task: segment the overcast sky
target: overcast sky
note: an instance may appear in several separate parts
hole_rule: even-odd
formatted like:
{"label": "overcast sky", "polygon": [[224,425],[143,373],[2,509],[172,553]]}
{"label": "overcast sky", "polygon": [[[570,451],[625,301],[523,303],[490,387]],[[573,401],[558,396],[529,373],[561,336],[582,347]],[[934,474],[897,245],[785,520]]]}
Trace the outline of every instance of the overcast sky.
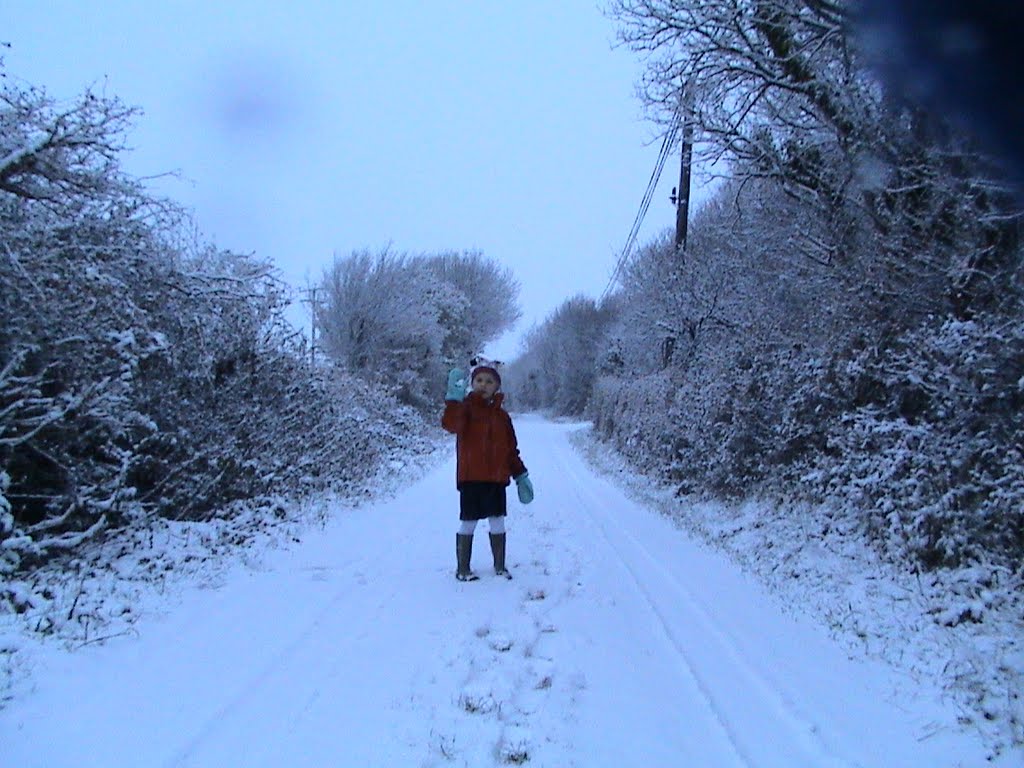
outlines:
{"label": "overcast sky", "polygon": [[[268,256],[294,286],[318,280],[335,255],[365,248],[417,252],[476,249],[510,267],[521,285],[524,316],[516,329],[486,350],[502,360],[514,356],[522,333],[574,294],[601,295],[633,222],[661,147],[656,127],[645,119],[634,89],[642,67],[635,53],[614,46],[616,29],[593,0],[519,0],[515,3],[443,0],[245,2],[5,0],[0,40],[11,45],[4,55],[8,79],[43,87],[58,99],[71,99],[91,85],[144,110],[129,140],[134,148],[125,167],[138,177],[178,170],[184,178],[154,180],[153,188],[193,209],[202,233],[223,248]],[[668,192],[678,179],[677,157],[669,159],[639,242],[675,225]]]}

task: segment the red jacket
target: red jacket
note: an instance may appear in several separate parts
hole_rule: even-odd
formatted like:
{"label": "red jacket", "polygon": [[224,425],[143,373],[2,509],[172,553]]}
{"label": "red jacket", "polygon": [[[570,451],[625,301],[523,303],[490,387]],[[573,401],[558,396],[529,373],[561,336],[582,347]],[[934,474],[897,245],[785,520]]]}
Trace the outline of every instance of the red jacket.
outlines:
{"label": "red jacket", "polygon": [[473,391],[462,402],[446,401],[441,423],[444,429],[456,435],[457,463],[457,487],[466,482],[492,482],[507,486],[511,477],[516,477],[527,471],[519,455],[517,440],[510,416],[501,406],[504,395],[498,392],[489,402]]}

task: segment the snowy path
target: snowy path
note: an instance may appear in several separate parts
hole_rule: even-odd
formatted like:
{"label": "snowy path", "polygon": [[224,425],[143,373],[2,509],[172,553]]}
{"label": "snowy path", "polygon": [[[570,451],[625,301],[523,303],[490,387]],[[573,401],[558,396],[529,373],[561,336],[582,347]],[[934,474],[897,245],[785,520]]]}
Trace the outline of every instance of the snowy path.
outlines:
{"label": "snowy path", "polygon": [[513,582],[491,576],[485,522],[478,528],[473,563],[482,580],[465,584],[453,580],[457,501],[450,462],[392,500],[341,514],[289,551],[276,551],[257,572],[239,567],[222,587],[191,590],[167,616],[141,622],[139,636],[50,657],[33,693],[0,712],[0,761],[3,765],[196,768],[200,766],[489,766],[520,763],[541,766],[682,766],[754,768],[982,765],[984,751],[967,736],[933,728],[950,717],[930,696],[896,705],[892,673],[874,664],[850,661],[814,625],[796,620],[734,566],[685,537],[666,520],[628,500],[613,484],[592,474],[567,441],[572,426],[521,417],[516,429],[539,496],[529,508],[510,499],[508,546]]}

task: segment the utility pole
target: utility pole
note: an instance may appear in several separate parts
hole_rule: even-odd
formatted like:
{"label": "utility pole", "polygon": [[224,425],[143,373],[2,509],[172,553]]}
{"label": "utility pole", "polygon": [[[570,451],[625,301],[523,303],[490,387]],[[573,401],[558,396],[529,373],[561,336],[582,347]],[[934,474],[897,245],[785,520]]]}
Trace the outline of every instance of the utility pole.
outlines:
{"label": "utility pole", "polygon": [[317,312],[318,308],[317,299],[317,287],[314,286],[307,289],[308,298],[302,301],[310,304],[311,318],[310,351],[310,361],[311,367],[315,366],[315,362],[317,335]]}
{"label": "utility pole", "polygon": [[679,118],[682,122],[681,159],[680,167],[679,186],[673,189],[669,200],[676,206],[676,220],[675,243],[676,252],[681,254],[685,251],[687,236],[690,197],[691,175],[693,128],[693,99],[691,93],[684,87],[681,97],[682,101]]}
{"label": "utility pole", "polygon": [[[693,114],[694,102],[691,91],[684,85],[680,94],[679,118],[682,130],[680,171],[678,187],[672,190],[670,200],[676,207],[675,253],[681,265],[684,259],[687,237],[690,196],[693,131]],[[667,368],[671,363],[676,349],[678,338],[673,334],[669,334],[662,341],[662,367]]]}

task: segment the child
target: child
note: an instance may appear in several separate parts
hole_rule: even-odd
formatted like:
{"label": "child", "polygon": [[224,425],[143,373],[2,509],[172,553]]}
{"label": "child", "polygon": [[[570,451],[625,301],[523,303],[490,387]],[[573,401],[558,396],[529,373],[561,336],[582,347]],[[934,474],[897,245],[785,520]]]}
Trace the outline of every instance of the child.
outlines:
{"label": "child", "polygon": [[519,454],[517,441],[510,416],[502,407],[503,393],[499,392],[501,380],[496,368],[488,365],[477,365],[470,376],[471,392],[466,396],[463,372],[456,367],[449,372],[445,408],[442,418],[443,428],[456,435],[457,465],[457,487],[460,493],[460,515],[461,525],[456,537],[457,568],[456,578],[461,581],[474,581],[478,578],[470,569],[473,535],[479,519],[488,518],[490,530],[489,536],[496,575],[511,579],[505,564],[506,535],[504,525],[506,513],[506,490],[511,476],[515,480],[520,501],[525,504],[533,500],[533,487]]}

